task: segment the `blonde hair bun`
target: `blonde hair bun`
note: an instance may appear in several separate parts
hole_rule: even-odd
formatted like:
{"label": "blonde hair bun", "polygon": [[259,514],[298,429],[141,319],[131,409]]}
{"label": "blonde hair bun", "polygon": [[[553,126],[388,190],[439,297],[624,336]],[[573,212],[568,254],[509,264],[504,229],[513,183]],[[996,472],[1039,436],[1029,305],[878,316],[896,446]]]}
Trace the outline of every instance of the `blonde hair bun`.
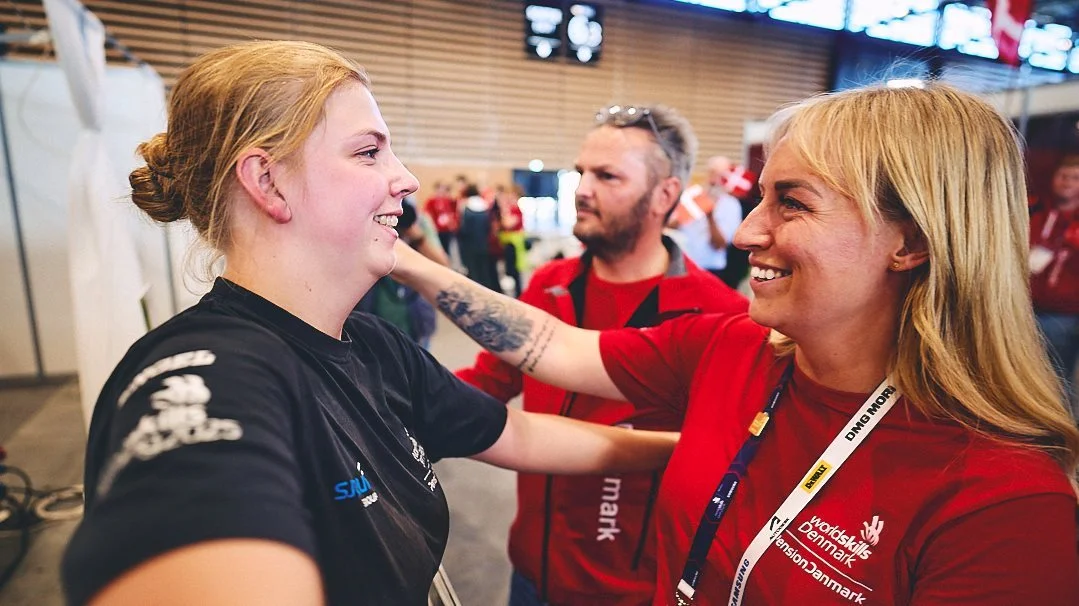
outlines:
{"label": "blonde hair bun", "polygon": [[135,169],[129,174],[129,182],[132,189],[131,197],[133,202],[155,222],[168,223],[185,218],[184,197],[177,189],[175,179],[170,170],[166,133],[159,133],[148,141],[141,144],[136,148],[136,153],[146,161],[146,165]]}

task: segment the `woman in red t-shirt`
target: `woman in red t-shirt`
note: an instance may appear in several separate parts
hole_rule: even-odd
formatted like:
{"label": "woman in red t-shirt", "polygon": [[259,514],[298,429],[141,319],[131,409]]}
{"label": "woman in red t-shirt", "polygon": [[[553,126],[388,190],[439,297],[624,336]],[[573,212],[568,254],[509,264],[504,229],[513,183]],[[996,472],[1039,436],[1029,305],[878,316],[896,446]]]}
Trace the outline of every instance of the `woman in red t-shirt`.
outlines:
{"label": "woman in red t-shirt", "polygon": [[450,190],[448,185],[437,181],[434,186],[435,192],[424,204],[424,210],[431,219],[437,231],[440,242],[444,251],[450,256],[453,241],[459,228],[460,218],[458,213],[457,202],[450,194]]}
{"label": "woman in red t-shirt", "polygon": [[670,407],[685,414],[682,436],[667,469],[656,506],[658,565],[656,604],[721,603],[1079,604],[1074,485],[1079,437],[1035,328],[1027,282],[1027,209],[1021,149],[1012,123],[978,97],[932,82],[923,89],[862,88],[810,99],[777,114],[760,185],[764,198],[735,234],[734,244],[750,252],[752,302],[748,316],[682,316],[651,329],[593,332],[571,327],[541,311],[475,288],[453,274],[401,249],[396,274],[438,302],[440,309],[486,348],[540,380],[574,392],[626,399],[641,407]]}

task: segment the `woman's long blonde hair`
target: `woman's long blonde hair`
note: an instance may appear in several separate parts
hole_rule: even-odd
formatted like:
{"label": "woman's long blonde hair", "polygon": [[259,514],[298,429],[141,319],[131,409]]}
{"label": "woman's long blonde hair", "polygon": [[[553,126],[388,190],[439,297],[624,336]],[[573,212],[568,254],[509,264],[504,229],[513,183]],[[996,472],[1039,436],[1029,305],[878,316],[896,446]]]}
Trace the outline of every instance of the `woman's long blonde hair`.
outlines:
{"label": "woman's long blonde hair", "polygon": [[[1044,449],[1073,477],[1079,455],[1079,433],[1064,404],[1065,394],[1052,369],[1032,312],[1028,278],[1028,209],[1021,144],[1010,121],[980,99],[945,85],[932,83],[923,88],[868,88],[821,95],[780,111],[774,118],[772,145],[783,138],[832,189],[857,202],[866,221],[908,221],[920,231],[929,252],[929,262],[912,271],[899,322],[899,337],[893,375],[908,400],[932,417],[950,417],[980,432]],[[794,344],[780,334],[772,339],[780,351],[790,351]]]}

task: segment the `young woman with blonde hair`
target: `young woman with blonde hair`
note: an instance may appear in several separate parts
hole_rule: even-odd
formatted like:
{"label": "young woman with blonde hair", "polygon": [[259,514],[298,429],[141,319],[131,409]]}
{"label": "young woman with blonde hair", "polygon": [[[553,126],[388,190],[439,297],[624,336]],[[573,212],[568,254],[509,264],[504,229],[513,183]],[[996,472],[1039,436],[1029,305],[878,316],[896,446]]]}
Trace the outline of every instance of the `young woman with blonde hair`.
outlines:
{"label": "young woman with blonde hair", "polygon": [[564,325],[542,312],[493,296],[411,255],[403,255],[395,275],[418,286],[482,345],[544,381],[569,390],[627,399],[641,407],[671,407],[685,414],[682,437],[665,474],[656,513],[660,563],[656,604],[954,604],[1079,604],[1074,488],[1079,432],[1071,422],[1035,329],[1027,281],[1027,214],[1020,143],[1010,122],[980,99],[941,84],[931,84],[924,89],[869,88],[819,96],[778,112],[761,181],[763,200],[741,225],[734,244],[750,252],[752,299],[749,315],[679,317],[653,329],[591,332]]}
{"label": "young woman with blonde hair", "polygon": [[600,473],[657,468],[667,460],[677,434],[628,431],[515,411],[458,381],[406,336],[373,316],[350,314],[363,294],[395,265],[396,224],[404,200],[418,185],[391,150],[389,133],[361,68],[328,48],[301,42],[250,42],[213,51],[196,60],[180,77],[171,96],[168,130],[138,148],[147,165],[131,172],[132,201],[158,222],[188,219],[225,261],[224,274],[198,304],[148,334],[131,348],[103,389],[93,414],[86,459],[86,514],[64,557],[63,578],[68,603],[185,605],[424,604],[448,537],[448,508],[432,462],[444,457],[467,456],[509,468],[544,473]]}

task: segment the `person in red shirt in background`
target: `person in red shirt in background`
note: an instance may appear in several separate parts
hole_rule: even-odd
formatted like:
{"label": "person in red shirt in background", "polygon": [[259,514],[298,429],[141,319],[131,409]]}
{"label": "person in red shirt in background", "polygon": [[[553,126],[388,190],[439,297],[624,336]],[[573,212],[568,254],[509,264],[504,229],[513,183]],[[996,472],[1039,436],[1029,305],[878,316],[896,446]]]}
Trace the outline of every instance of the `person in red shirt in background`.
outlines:
{"label": "person in red shirt in background", "polygon": [[[616,106],[600,113],[596,127],[588,133],[578,153],[577,168],[582,177],[575,196],[578,214],[573,234],[586,246],[583,257],[552,261],[537,269],[519,300],[552,314],[571,325],[594,329],[657,325],[664,318],[683,313],[710,312],[742,313],[748,308],[746,299],[697,266],[661,231],[689,177],[698,144],[688,122],[671,109],[658,106],[637,109]],[[590,605],[595,604],[641,605],[651,603],[655,585],[655,534],[651,529],[651,510],[660,477],[658,472],[577,478],[532,474],[518,474],[518,511],[510,533],[509,555],[514,568],[510,604]],[[458,377],[505,402],[522,393],[525,410],[568,416],[607,425],[678,429],[682,418],[664,407],[639,411],[626,402],[580,394],[545,385],[526,376],[521,368],[482,351],[473,367],[457,370]]]}
{"label": "person in red shirt in background", "polygon": [[1073,416],[1079,418],[1073,378],[1079,353],[1079,155],[1069,155],[1064,158],[1054,173],[1051,186],[1051,195],[1045,199],[1037,200],[1031,205],[1030,240],[1031,291],[1038,324],[1046,339],[1049,351],[1071,403]]}
{"label": "person in red shirt in background", "polygon": [[451,245],[454,240],[460,224],[457,201],[451,196],[449,186],[441,182],[435,182],[433,195],[425,201],[423,208],[432,221],[438,233],[438,237],[443,249],[447,255],[451,255]]}
{"label": "person in red shirt in background", "polygon": [[764,198],[735,233],[735,245],[750,251],[752,299],[748,315],[694,314],[643,329],[585,330],[534,307],[485,291],[401,245],[395,275],[416,288],[476,341],[534,379],[574,392],[633,402],[637,411],[661,409],[686,419],[655,504],[658,575],[653,604],[861,604],[1079,605],[1075,480],[1079,435],[1035,326],[1029,291],[1027,201],[1021,144],[1010,120],[972,94],[932,81],[924,89],[877,86],[817,96],[776,114],[760,186]]}

